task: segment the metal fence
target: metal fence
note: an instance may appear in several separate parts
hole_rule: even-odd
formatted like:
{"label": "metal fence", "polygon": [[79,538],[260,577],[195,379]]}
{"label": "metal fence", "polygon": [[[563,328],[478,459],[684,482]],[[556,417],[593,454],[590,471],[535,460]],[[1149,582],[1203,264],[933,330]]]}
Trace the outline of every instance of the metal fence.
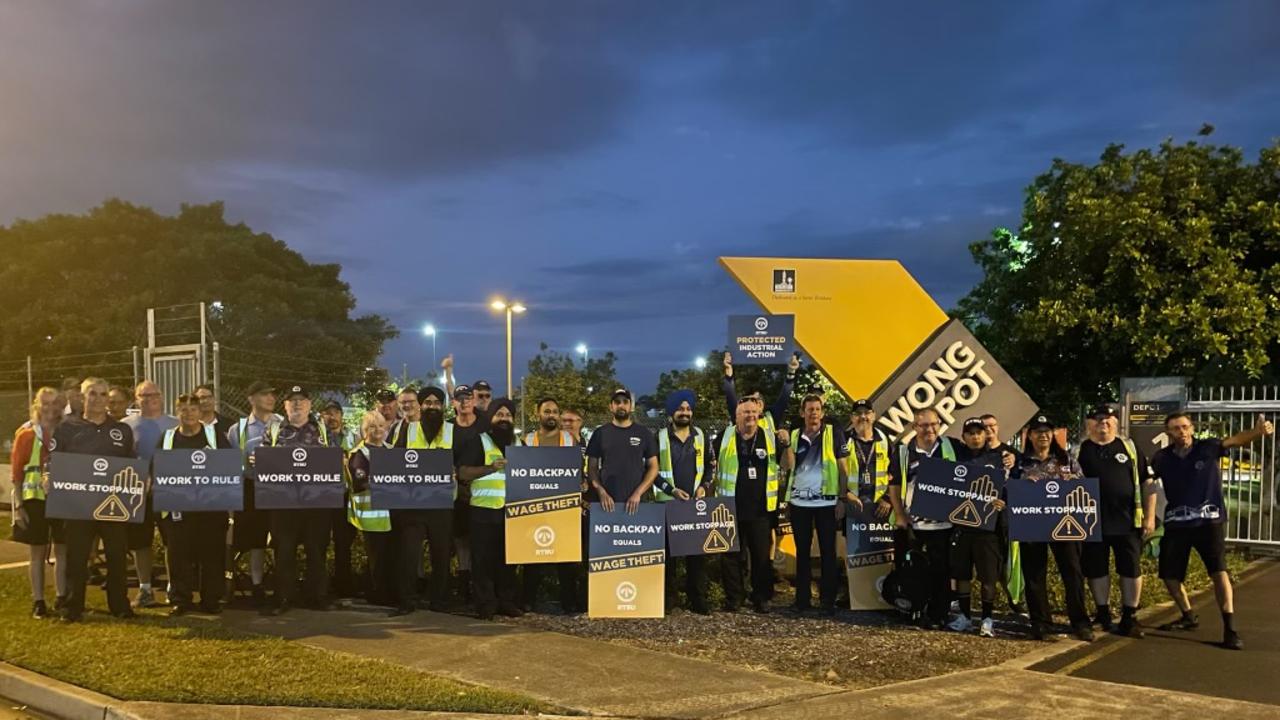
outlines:
{"label": "metal fence", "polygon": [[[1227,517],[1227,539],[1235,544],[1280,550],[1280,514],[1277,510],[1280,494],[1277,459],[1277,437],[1272,435],[1235,450],[1221,462]],[[1270,386],[1228,387],[1195,388],[1190,391],[1187,409],[1194,418],[1197,434],[1224,438],[1255,427],[1260,415],[1280,425],[1280,387]]]}

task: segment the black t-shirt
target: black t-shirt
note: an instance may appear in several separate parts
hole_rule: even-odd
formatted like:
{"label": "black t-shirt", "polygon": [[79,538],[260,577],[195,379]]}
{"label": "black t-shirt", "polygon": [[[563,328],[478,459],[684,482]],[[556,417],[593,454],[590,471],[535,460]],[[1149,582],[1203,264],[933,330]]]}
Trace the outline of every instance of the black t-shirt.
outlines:
{"label": "black t-shirt", "polygon": [[110,419],[100,424],[95,424],[86,420],[82,417],[73,417],[63,421],[54,433],[54,442],[49,450],[64,452],[128,458],[136,457],[134,450],[134,440],[131,428],[122,422]]}
{"label": "black t-shirt", "polygon": [[[469,464],[460,461],[462,449],[474,441],[479,451],[481,459],[483,458],[483,450],[478,440],[479,435],[489,430],[489,423],[477,413],[475,422],[468,426],[461,426],[454,422],[453,446],[455,451],[455,464],[459,466]],[[483,462],[473,463],[482,466]]]}
{"label": "black t-shirt", "polygon": [[600,460],[600,483],[615,501],[622,502],[631,496],[642,484],[648,459],[657,457],[658,451],[657,443],[653,433],[643,426],[633,422],[630,426],[620,427],[612,423],[603,425],[592,434],[587,447],[587,457]]}
{"label": "black t-shirt", "polygon": [[1121,535],[1132,532],[1135,528],[1134,521],[1135,493],[1133,471],[1136,461],[1140,485],[1145,483],[1149,476],[1147,462],[1140,448],[1135,447],[1137,458],[1130,457],[1129,452],[1119,437],[1104,446],[1090,440],[1081,442],[1078,460],[1085,477],[1099,478],[1101,496],[1100,507],[1103,535]]}
{"label": "black t-shirt", "polygon": [[1167,502],[1164,521],[1169,528],[1185,528],[1208,524],[1218,524],[1226,521],[1226,510],[1223,495],[1220,459],[1230,454],[1218,438],[1195,439],[1185,456],[1180,456],[1171,445],[1159,450],[1153,456],[1151,464],[1156,476],[1161,478]]}
{"label": "black t-shirt", "polygon": [[[726,441],[737,442],[736,450],[739,464],[735,489],[736,508],[741,519],[752,518],[767,514],[766,503],[766,488],[769,459],[768,458],[766,440],[763,429],[758,428],[752,438],[744,439],[735,429],[723,434],[717,439],[715,456],[719,458],[721,449]],[[752,467],[755,472],[752,478]]]}

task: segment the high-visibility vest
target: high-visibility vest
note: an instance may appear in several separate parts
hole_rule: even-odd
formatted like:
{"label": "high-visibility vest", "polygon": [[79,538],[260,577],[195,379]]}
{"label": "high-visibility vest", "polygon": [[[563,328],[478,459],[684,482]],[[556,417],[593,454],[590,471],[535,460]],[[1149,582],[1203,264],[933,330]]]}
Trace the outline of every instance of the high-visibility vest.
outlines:
{"label": "high-visibility vest", "polygon": [[[564,447],[571,446],[575,444],[570,433],[563,430],[559,432],[558,447]],[[525,441],[526,446],[540,447],[539,434],[536,430],[526,434]]]}
{"label": "high-visibility vest", "polygon": [[[735,425],[729,425],[723,432],[718,460],[718,479],[725,496],[734,496],[739,466],[739,459],[736,448],[737,442]],[[766,497],[766,510],[771,512],[777,509],[778,481],[779,470],[776,456],[776,444],[774,435],[764,430],[763,426],[757,426],[757,432],[764,434],[768,465],[765,485]]]}
{"label": "high-visibility vest", "polygon": [[405,447],[410,448],[423,448],[427,447],[426,442],[423,436],[421,421],[415,421],[401,420],[396,422],[393,433],[388,443],[393,447],[398,445],[402,432],[406,432],[404,428],[408,427]]}
{"label": "high-visibility vest", "polygon": [[[822,479],[821,491],[823,496],[828,498],[837,496],[839,492],[839,469],[838,460],[835,455],[834,440],[832,428],[824,426],[821,432],[821,457]],[[801,430],[797,429],[791,432],[791,447],[796,448],[801,434]],[[784,501],[790,502],[795,482],[793,480],[788,486]],[[795,470],[793,468],[793,479]]]}
{"label": "high-visibility vest", "polygon": [[1134,527],[1140,529],[1143,525],[1144,516],[1143,503],[1143,497],[1138,466],[1138,457],[1136,447],[1132,440],[1128,438],[1120,438],[1131,460],[1134,491]]}
{"label": "high-visibility vest", "polygon": [[[205,435],[206,443],[209,448],[217,448],[216,435],[216,431],[213,425],[203,425],[203,431]],[[179,428],[175,427],[166,430],[163,438],[162,449],[167,450],[173,449],[173,443]]]}
{"label": "high-visibility vest", "polygon": [[[874,462],[874,467],[872,474],[874,485],[874,494],[873,501],[878,502],[883,498],[888,489],[891,480],[889,475],[890,459],[890,453],[889,442],[886,436],[876,430],[876,438],[873,442],[872,451]],[[849,454],[851,467],[847,483],[847,489],[856,495],[862,471],[855,444],[856,440],[851,436],[848,441]]]}
{"label": "high-visibility vest", "polygon": [[[674,489],[675,483],[671,457],[670,436],[670,427],[664,427],[658,431],[657,436],[659,449],[658,460],[659,476]],[[695,452],[695,490],[702,482],[705,470],[705,436],[700,428],[692,427]],[[668,502],[674,497],[664,492],[655,485],[653,490],[656,502]]]}
{"label": "high-visibility vest", "polygon": [[[372,509],[371,490],[367,488],[362,492],[351,492],[347,512],[348,521],[355,527],[365,532],[387,532],[391,530],[391,520],[390,511]],[[362,453],[367,459],[370,455],[370,450],[362,440],[351,451]]]}
{"label": "high-visibility vest", "polygon": [[[238,430],[237,435],[238,445],[242,455],[242,460],[247,466],[247,430],[251,417],[241,418],[238,422]],[[278,416],[274,416],[272,420],[268,425],[268,429],[274,424],[282,421]]]}
{"label": "high-visibility vest", "polygon": [[44,501],[45,497],[42,481],[43,477],[43,470],[41,459],[43,445],[42,436],[43,431],[40,425],[33,423],[32,428],[34,433],[31,453],[24,468],[21,492],[23,501],[32,500]]}
{"label": "high-visibility vest", "polygon": [[[907,471],[910,464],[910,445],[906,443],[899,445],[899,451],[901,478],[901,489],[903,502],[906,503],[907,483]],[[939,449],[943,459],[952,462],[956,462],[956,455],[954,447],[949,438],[942,436],[938,441],[940,446]]]}
{"label": "high-visibility vest", "polygon": [[[419,422],[410,423],[406,442],[406,448],[425,449],[453,449],[454,424],[446,421],[442,425],[441,429],[437,437],[428,441]],[[394,440],[391,445],[395,445]]]}
{"label": "high-visibility vest", "polygon": [[[505,470],[497,470],[473,481],[471,485],[471,493],[470,506],[492,509],[502,509],[505,504]],[[487,466],[504,457],[503,449],[498,447],[488,432],[480,434],[484,452],[484,464]],[[512,444],[518,446],[522,444],[518,435]]]}

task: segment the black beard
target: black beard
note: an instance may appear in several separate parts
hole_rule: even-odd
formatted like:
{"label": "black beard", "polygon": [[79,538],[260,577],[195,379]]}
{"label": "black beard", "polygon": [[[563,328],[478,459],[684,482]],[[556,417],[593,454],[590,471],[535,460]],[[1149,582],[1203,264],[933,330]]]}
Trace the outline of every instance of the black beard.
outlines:
{"label": "black beard", "polygon": [[422,425],[425,437],[429,442],[439,436],[439,434],[444,422],[443,410],[431,409],[424,409]]}
{"label": "black beard", "polygon": [[554,418],[547,418],[542,420],[541,425],[544,431],[550,432],[559,429],[559,421]]}
{"label": "black beard", "polygon": [[691,423],[691,417],[681,415],[673,417],[673,424],[678,427],[683,428],[688,427]]}
{"label": "black beard", "polygon": [[513,444],[515,439],[514,432],[514,427],[511,422],[501,421],[492,424],[490,434],[493,438],[496,444],[503,448]]}
{"label": "black beard", "polygon": [[620,421],[629,419],[631,414],[630,411],[620,409],[613,412],[613,416],[615,419]]}

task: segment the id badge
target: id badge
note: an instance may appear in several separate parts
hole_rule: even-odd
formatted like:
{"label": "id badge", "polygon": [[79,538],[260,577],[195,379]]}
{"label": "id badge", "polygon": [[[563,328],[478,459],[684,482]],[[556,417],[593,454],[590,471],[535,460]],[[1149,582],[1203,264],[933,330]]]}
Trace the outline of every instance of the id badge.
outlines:
{"label": "id badge", "polygon": [[754,480],[758,478],[758,472],[757,468],[753,466],[749,466],[747,469],[747,475],[749,479]]}

